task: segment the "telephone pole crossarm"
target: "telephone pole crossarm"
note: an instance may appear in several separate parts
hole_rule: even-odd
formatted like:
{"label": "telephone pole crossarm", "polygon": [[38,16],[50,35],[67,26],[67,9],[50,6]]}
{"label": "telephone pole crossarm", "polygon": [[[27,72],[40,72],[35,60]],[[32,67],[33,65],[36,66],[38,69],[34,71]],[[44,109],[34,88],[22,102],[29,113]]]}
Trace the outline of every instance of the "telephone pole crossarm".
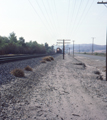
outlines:
{"label": "telephone pole crossarm", "polygon": [[65,50],[65,44],[67,43],[71,43],[69,42],[64,42],[66,41],[70,41],[70,39],[64,39],[60,40],[62,39],[57,39],[58,43],[57,41],[57,44],[63,44],[63,58],[64,60]]}
{"label": "telephone pole crossarm", "polygon": [[107,4],[107,2],[102,2],[104,1],[100,2],[97,2],[97,4]]}

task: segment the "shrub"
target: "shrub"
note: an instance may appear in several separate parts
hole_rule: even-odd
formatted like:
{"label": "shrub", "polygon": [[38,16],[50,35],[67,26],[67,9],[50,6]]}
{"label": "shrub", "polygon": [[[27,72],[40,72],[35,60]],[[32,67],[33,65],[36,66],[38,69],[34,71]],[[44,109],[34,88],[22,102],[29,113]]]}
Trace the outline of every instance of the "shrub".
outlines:
{"label": "shrub", "polygon": [[13,70],[12,69],[11,74],[17,77],[24,77],[25,75],[24,76],[24,71],[21,69],[17,69],[19,68]]}
{"label": "shrub", "polygon": [[48,57],[52,60],[53,60],[55,59],[51,56]]}
{"label": "shrub", "polygon": [[98,55],[97,51],[95,54],[96,55]]}
{"label": "shrub", "polygon": [[46,60],[42,60],[41,63],[46,63]]}
{"label": "shrub", "polygon": [[49,56],[45,57],[42,59],[46,61],[51,61],[51,58],[50,60]]}
{"label": "shrub", "polygon": [[26,66],[25,69],[25,70],[29,71],[33,71],[33,70],[30,66]]}

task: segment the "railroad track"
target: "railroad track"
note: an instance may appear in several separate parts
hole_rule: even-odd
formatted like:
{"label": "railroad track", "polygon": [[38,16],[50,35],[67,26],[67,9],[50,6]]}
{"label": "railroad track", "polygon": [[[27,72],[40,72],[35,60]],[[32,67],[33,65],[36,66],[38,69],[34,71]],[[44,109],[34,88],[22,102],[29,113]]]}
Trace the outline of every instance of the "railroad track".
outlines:
{"label": "railroad track", "polygon": [[21,55],[7,56],[0,56],[0,64],[7,62],[8,62],[16,61],[25,59],[34,58],[41,57],[51,55],[56,55],[54,54],[38,54],[34,55]]}

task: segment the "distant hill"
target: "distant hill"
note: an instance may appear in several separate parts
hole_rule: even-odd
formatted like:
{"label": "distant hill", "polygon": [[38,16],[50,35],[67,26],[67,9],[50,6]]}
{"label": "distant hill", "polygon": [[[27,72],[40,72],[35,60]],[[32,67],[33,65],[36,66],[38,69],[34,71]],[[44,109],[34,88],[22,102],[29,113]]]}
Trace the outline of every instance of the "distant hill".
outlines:
{"label": "distant hill", "polygon": [[[74,44],[74,48],[75,52],[79,52],[79,45],[80,47],[80,52],[92,52],[92,44]],[[98,45],[94,44],[94,52],[101,52],[105,53],[106,51],[106,45]],[[72,52],[73,48],[73,45],[66,45],[65,48],[66,50],[70,48]]]}

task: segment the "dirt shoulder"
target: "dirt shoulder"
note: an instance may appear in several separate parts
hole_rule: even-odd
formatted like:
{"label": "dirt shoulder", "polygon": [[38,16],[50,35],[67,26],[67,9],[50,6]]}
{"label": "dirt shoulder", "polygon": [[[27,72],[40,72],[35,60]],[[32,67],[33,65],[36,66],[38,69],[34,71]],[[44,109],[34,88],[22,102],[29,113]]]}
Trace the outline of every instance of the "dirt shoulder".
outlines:
{"label": "dirt shoulder", "polygon": [[[62,59],[62,55],[61,55],[57,57],[56,57],[54,61],[46,63],[47,64],[42,64],[33,70],[33,73],[26,73],[26,78],[19,78],[14,82],[8,85],[5,85],[1,87],[1,101],[2,99],[1,116],[0,116],[2,119],[11,120],[9,119],[16,120],[21,120],[19,119],[28,120],[71,120],[69,119],[78,120],[106,120],[107,116],[107,109],[106,102],[102,101],[103,97],[98,97],[94,92],[96,89],[99,90],[98,85],[99,87],[99,82],[102,86],[102,83],[106,81],[96,80],[96,75],[92,72],[97,69],[92,66],[84,68],[84,66],[82,65],[76,65],[76,63],[80,63],[77,60],[68,55],[65,56],[65,60]],[[94,87],[93,89],[93,85],[94,83]],[[87,62],[86,65],[88,66]],[[104,88],[99,88],[102,89]]]}

